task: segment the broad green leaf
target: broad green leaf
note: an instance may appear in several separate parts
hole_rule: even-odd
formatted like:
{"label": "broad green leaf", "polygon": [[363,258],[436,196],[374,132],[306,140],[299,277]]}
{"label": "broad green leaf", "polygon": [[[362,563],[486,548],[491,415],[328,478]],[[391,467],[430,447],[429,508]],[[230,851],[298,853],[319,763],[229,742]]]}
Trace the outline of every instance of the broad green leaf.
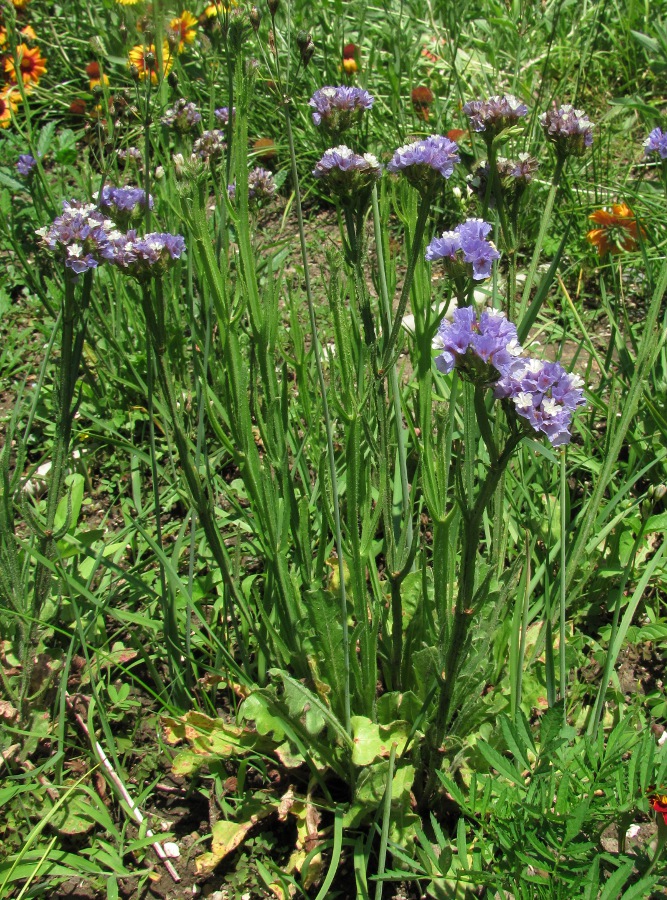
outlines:
{"label": "broad green leaf", "polygon": [[388,758],[394,741],[397,745],[397,755],[401,754],[406,745],[411,728],[410,722],[404,721],[396,721],[387,726],[378,725],[367,718],[362,716],[352,716],[351,721],[353,743],[352,760],[355,765],[364,766],[368,765],[379,757]]}

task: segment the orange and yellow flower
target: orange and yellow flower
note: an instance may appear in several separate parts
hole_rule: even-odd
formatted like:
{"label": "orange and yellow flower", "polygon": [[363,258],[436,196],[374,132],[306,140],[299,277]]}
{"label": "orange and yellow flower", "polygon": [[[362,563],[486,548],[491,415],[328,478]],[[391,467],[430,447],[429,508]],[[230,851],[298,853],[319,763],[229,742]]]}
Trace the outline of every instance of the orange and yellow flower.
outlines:
{"label": "orange and yellow flower", "polygon": [[[23,83],[27,87],[38,84],[42,75],[46,73],[46,59],[41,56],[41,52],[39,47],[29,48],[24,42],[16,48],[18,68],[20,70]],[[13,58],[5,59],[5,72],[9,77],[11,83],[17,83],[17,76]]]}
{"label": "orange and yellow flower", "polygon": [[140,1],[138,0],[117,0],[117,2],[121,5],[127,6],[131,6],[135,5]]}
{"label": "orange and yellow flower", "polygon": [[655,793],[649,800],[651,807],[658,815],[662,815],[665,824],[667,827],[667,793],[661,792],[659,793]]}
{"label": "orange and yellow flower", "polygon": [[[129,52],[129,65],[136,67],[139,79],[144,81],[149,71],[152,84],[158,84],[159,68],[155,45],[151,44],[150,46],[138,45],[134,46]],[[162,49],[163,75],[166,75],[170,70],[173,64],[173,56],[167,41],[163,41]]]}
{"label": "orange and yellow flower", "polygon": [[91,91],[97,86],[102,84],[107,85],[109,84],[109,79],[107,75],[102,73],[98,61],[92,61],[86,65],[85,71],[89,79],[89,86]]}
{"label": "orange and yellow flower", "polygon": [[13,4],[16,9],[22,9],[26,7],[29,0],[12,0]]}
{"label": "orange and yellow flower", "polygon": [[0,127],[4,128],[8,127],[17,108],[20,97],[16,88],[9,87],[0,92]]}
{"label": "orange and yellow flower", "polygon": [[20,33],[28,40],[34,42],[37,38],[36,34],[34,30],[31,25],[27,25],[21,29]]}
{"label": "orange and yellow flower", "polygon": [[182,53],[186,49],[186,45],[194,42],[196,35],[196,29],[198,24],[198,20],[193,14],[186,10],[184,10],[179,17],[172,19],[170,23],[170,32],[175,35],[178,40],[178,54]]}
{"label": "orange and yellow flower", "polygon": [[353,58],[345,59],[345,57],[342,61],[342,68],[345,73],[349,75],[356,73],[358,70],[358,66],[357,61]]}
{"label": "orange and yellow flower", "polygon": [[209,4],[205,9],[203,15],[203,19],[209,19],[220,16],[231,11],[232,7],[238,6],[238,0],[216,0],[216,2]]}
{"label": "orange and yellow flower", "polygon": [[636,250],[640,231],[642,238],[647,233],[640,227],[632,210],[624,203],[612,204],[611,212],[604,209],[597,210],[589,216],[589,219],[601,227],[592,230],[587,233],[587,239],[596,249],[598,255],[603,256],[609,253],[615,253]]}

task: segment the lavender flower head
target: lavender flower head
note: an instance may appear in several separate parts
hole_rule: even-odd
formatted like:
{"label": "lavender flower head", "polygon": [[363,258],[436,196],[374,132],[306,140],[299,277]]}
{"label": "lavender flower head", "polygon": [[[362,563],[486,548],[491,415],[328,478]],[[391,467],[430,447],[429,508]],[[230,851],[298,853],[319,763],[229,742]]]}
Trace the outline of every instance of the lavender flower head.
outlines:
{"label": "lavender flower head", "polygon": [[337,87],[325,86],[314,93],[309,102],[309,106],[314,109],[312,116],[314,124],[318,126],[322,125],[332,132],[339,134],[357,124],[366,110],[370,110],[374,103],[374,98],[366,91],[360,88],[342,85]]}
{"label": "lavender flower head", "polygon": [[446,375],[456,367],[465,379],[480,384],[489,384],[508,373],[522,350],[517,338],[516,327],[506,318],[504,313],[494,309],[486,309],[478,316],[473,306],[455,308],[451,322],[446,319],[441,323],[438,334],[442,352],[436,359],[436,367]]}
{"label": "lavender flower head", "polygon": [[[229,124],[230,112],[228,107],[221,107],[214,111],[215,118],[223,125]],[[231,113],[233,119],[236,111],[233,106]]]}
{"label": "lavender flower head", "polygon": [[31,175],[36,164],[35,158],[29,154],[20,154],[16,163],[16,168],[19,175],[26,177]]}
{"label": "lavender flower head", "polygon": [[125,149],[120,148],[116,150],[116,155],[119,160],[127,163],[131,161],[142,163],[143,158],[141,151],[135,147],[132,147]]}
{"label": "lavender flower head", "polygon": [[193,145],[193,155],[206,162],[214,162],[220,157],[227,146],[224,139],[224,135],[222,131],[215,129],[208,131],[204,131],[200,138],[195,141]]}
{"label": "lavender flower head", "polygon": [[95,268],[107,258],[111,241],[120,236],[113,222],[102,214],[94,204],[77,201],[63,201],[63,213],[55,219],[52,225],[37,230],[42,247],[51,251],[76,275]]}
{"label": "lavender flower head", "polygon": [[123,271],[141,280],[161,275],[185,252],[185,242],[183,236],[166,233],[151,233],[138,238],[135,230],[130,230],[124,235],[119,234],[110,242],[106,252],[106,258]]}
{"label": "lavender flower head", "polygon": [[[526,186],[532,181],[539,164],[537,160],[526,153],[520,153],[517,160],[513,160],[502,157],[497,157],[497,170],[503,192],[512,199],[523,192]],[[477,167],[472,174],[467,176],[467,183],[473,193],[482,201],[486,199],[489,168],[488,160],[484,160]],[[491,207],[495,206],[495,198],[492,193],[488,200]]]}
{"label": "lavender flower head", "polygon": [[412,186],[424,193],[437,184],[438,176],[448,179],[452,175],[455,163],[460,162],[457,144],[442,135],[433,135],[423,140],[418,140],[397,149],[387,167],[388,172],[399,174],[404,174]]}
{"label": "lavender flower head", "polygon": [[312,173],[314,177],[322,181],[331,192],[346,200],[365,192],[381,177],[382,167],[374,155],[368,154],[358,155],[344,144],[337,147],[328,149],[316,165]]}
{"label": "lavender flower head", "polygon": [[120,227],[127,228],[131,222],[140,219],[144,213],[147,203],[149,209],[153,209],[154,205],[153,197],[141,188],[123,187],[116,187],[109,185],[105,185],[99,195],[95,195],[99,209],[108,216]]}
{"label": "lavender flower head", "polygon": [[667,159],[667,132],[663,132],[659,127],[653,129],[643,143],[645,155],[649,156],[654,153],[658,153],[661,159]]}
{"label": "lavender flower head", "polygon": [[261,167],[255,167],[250,172],[248,178],[249,200],[256,202],[270,198],[276,192],[276,186],[273,174],[269,171]]}
{"label": "lavender flower head", "polygon": [[505,129],[517,123],[519,119],[526,116],[528,112],[528,107],[510,93],[501,96],[497,95],[484,100],[477,100],[466,103],[463,108],[463,112],[469,117],[471,127],[474,131],[479,133],[483,132],[490,139]]}
{"label": "lavender flower head", "polygon": [[501,256],[492,242],[488,241],[487,237],[491,230],[491,225],[480,219],[469,219],[459,225],[452,231],[444,232],[441,237],[434,238],[427,247],[425,257],[427,261],[444,260],[446,272],[453,277],[463,277],[472,275],[474,280],[479,281],[490,276],[492,262]]}
{"label": "lavender flower head", "polygon": [[568,444],[571,438],[570,428],[574,411],[586,403],[582,389],[583,381],[578,375],[569,373],[558,363],[528,358],[515,361],[508,371],[494,385],[494,397],[510,401],[517,415],[522,418],[528,431],[545,434],[553,446]]}
{"label": "lavender flower head", "polygon": [[593,143],[593,124],[582,110],[577,110],[567,103],[558,109],[554,108],[540,115],[540,122],[549,141],[555,145],[556,152],[560,157],[575,156],[582,156]]}
{"label": "lavender flower head", "polygon": [[181,98],[170,108],[166,110],[165,114],[161,120],[162,124],[173,128],[178,132],[182,134],[190,132],[194,126],[201,122],[202,117],[196,106],[193,102],[189,102]]}

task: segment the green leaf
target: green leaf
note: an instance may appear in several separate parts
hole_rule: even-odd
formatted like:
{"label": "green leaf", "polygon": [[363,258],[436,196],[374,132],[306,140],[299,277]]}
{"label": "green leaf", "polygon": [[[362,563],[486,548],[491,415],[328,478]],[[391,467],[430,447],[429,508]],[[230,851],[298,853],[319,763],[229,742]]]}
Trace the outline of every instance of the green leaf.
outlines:
{"label": "green leaf", "polygon": [[49,121],[41,130],[38,138],[37,147],[37,153],[40,157],[44,157],[48,153],[55,133],[56,125],[55,121]]}
{"label": "green leaf", "polygon": [[354,747],[352,753],[352,760],[355,765],[364,766],[368,765],[379,757],[384,758],[389,756],[393,742],[397,743],[397,754],[400,755],[405,747],[412,727],[408,721],[397,721],[385,726],[378,725],[364,716],[351,716],[352,736]]}
{"label": "green leaf", "polygon": [[477,746],[482,755],[489,765],[495,769],[503,776],[513,783],[521,787],[525,787],[519,772],[512,766],[510,762],[483,740],[477,742]]}

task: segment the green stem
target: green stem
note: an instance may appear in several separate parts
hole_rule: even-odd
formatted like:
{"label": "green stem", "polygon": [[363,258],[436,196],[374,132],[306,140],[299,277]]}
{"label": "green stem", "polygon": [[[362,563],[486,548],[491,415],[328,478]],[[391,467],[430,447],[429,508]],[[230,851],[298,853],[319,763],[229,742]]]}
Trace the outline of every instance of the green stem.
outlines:
{"label": "green stem", "polygon": [[402,324],[402,320],[406,311],[415,270],[422,243],[429,211],[433,197],[433,189],[421,196],[408,265],[392,329],[388,339],[385,344],[383,354],[383,368],[390,364],[392,352],[397,340]]}
{"label": "green stem", "polygon": [[566,513],[566,493],[567,489],[566,474],[566,450],[564,447],[561,452],[560,465],[560,577],[559,641],[559,663],[560,685],[560,697],[563,702],[563,714],[566,719],[566,711],[565,706],[567,682],[566,657],[566,588],[565,579],[567,558],[566,537],[567,518]]}
{"label": "green stem", "polygon": [[[409,486],[407,472],[407,457],[405,436],[406,432],[403,426],[402,408],[397,369],[395,362],[390,368],[388,382],[390,397],[394,412],[397,441],[397,451],[403,501],[403,506],[407,506],[409,495]],[[375,245],[378,269],[378,277],[382,307],[383,332],[391,321],[391,309],[389,300],[384,257],[382,230],[376,184],[372,191],[372,204]],[[406,545],[410,545],[412,541],[412,518],[408,517],[406,523]],[[401,535],[396,535],[397,541]]]}
{"label": "green stem", "polygon": [[340,519],[339,497],[333,436],[333,425],[330,414],[321,356],[321,344],[318,335],[309,269],[294,140],[289,107],[287,102],[283,105],[290,157],[301,252],[304,269],[304,277],[314,355],[318,376],[327,444],[327,456],[331,481],[335,538],[338,560],[340,587],[341,621],[343,636],[344,670],[344,704],[345,726],[347,733],[351,735],[350,666],[350,653],[347,614],[347,606],[342,535]]}
{"label": "green stem", "polygon": [[539,231],[522,296],[521,304],[518,317],[518,323],[522,320],[527,310],[531,292],[538,266],[544,242],[550,222],[556,195],[559,187],[565,162],[565,157],[558,156],[552,182],[542,216]]}

